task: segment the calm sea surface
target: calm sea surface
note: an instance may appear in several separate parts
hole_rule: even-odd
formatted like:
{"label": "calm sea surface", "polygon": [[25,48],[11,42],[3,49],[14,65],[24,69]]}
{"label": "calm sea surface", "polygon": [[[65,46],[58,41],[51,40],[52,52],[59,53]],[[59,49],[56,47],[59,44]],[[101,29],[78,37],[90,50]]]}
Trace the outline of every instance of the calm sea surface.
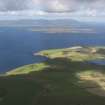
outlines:
{"label": "calm sea surface", "polygon": [[33,53],[43,50],[47,49],[58,48],[62,48],[74,46],[80,45],[85,46],[105,46],[105,28],[103,27],[96,27],[94,28],[98,31],[94,33],[51,33],[37,32],[33,32],[28,29],[30,27],[0,27],[0,72],[4,72],[15,68],[20,66],[28,64],[35,63],[46,60],[45,58],[36,56],[33,56]]}

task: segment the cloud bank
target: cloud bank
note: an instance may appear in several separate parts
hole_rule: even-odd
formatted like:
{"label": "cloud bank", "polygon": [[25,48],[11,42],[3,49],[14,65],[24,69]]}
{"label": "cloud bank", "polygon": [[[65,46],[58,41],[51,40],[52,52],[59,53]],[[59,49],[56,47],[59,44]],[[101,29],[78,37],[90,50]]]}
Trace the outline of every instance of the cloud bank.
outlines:
{"label": "cloud bank", "polygon": [[96,17],[96,16],[100,17],[105,16],[105,0],[0,0],[0,16],[5,16],[9,15],[14,16],[35,16],[37,15],[42,16],[55,15],[60,16],[58,15],[67,16],[77,16]]}

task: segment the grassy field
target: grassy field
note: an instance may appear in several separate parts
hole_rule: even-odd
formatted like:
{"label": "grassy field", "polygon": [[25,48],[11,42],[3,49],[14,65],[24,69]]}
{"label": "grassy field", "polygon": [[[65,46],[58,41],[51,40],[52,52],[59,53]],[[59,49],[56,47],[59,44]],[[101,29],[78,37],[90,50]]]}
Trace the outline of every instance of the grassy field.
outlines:
{"label": "grassy field", "polygon": [[[73,48],[61,49],[54,50],[42,51],[35,55],[40,55],[45,56],[49,58],[46,62],[44,62],[37,64],[33,64],[24,66],[8,72],[3,75],[1,75],[0,80],[0,105],[105,105],[105,99],[104,95],[96,94],[97,91],[93,92],[89,91],[90,90],[98,87],[98,92],[102,92],[105,93],[104,86],[104,82],[105,82],[104,78],[105,72],[105,66],[102,66],[94,64],[87,63],[88,60],[99,59],[104,59],[104,49],[102,48],[94,48],[88,47],[90,48],[84,48],[77,47]],[[102,80],[97,82],[96,79]],[[93,85],[93,81],[95,85],[94,84],[94,88]],[[91,81],[92,83],[90,86]]]}

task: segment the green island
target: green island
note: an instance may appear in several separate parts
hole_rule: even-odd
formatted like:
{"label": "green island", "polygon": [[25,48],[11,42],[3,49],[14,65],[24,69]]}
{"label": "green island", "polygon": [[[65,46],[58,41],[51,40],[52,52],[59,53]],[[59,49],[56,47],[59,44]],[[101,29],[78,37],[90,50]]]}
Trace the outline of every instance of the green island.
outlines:
{"label": "green island", "polygon": [[75,47],[60,49],[54,49],[42,51],[34,54],[36,56],[43,56],[47,58],[49,58],[44,62],[33,64],[27,65],[10,71],[5,73],[0,76],[0,105],[105,105],[105,66],[97,64],[91,63],[89,62],[96,60],[105,60],[105,47],[91,47],[81,46],[77,46]]}

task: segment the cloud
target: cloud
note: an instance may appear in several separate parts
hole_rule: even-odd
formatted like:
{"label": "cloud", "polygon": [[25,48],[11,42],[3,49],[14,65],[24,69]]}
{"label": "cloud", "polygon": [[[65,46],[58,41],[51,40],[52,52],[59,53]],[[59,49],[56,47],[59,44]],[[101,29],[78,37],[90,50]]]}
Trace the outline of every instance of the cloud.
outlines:
{"label": "cloud", "polygon": [[0,0],[0,15],[21,15],[19,16],[24,15],[29,16],[42,15],[40,16],[45,15],[49,15],[47,14],[51,15],[51,13],[56,15],[60,15],[64,16],[65,13],[65,16],[92,16],[90,17],[99,16],[105,16],[105,0]]}
{"label": "cloud", "polygon": [[28,0],[22,0],[24,1],[18,0],[19,1],[15,0],[0,0],[0,11],[12,11],[23,10],[28,8],[27,1]]}
{"label": "cloud", "polygon": [[52,13],[57,12],[71,12],[75,10],[76,9],[78,9],[74,7],[75,3],[76,2],[74,2],[71,0],[72,1],[66,0],[51,0],[53,1],[47,0],[47,3],[44,5],[43,6],[44,10],[48,12],[54,12]]}

